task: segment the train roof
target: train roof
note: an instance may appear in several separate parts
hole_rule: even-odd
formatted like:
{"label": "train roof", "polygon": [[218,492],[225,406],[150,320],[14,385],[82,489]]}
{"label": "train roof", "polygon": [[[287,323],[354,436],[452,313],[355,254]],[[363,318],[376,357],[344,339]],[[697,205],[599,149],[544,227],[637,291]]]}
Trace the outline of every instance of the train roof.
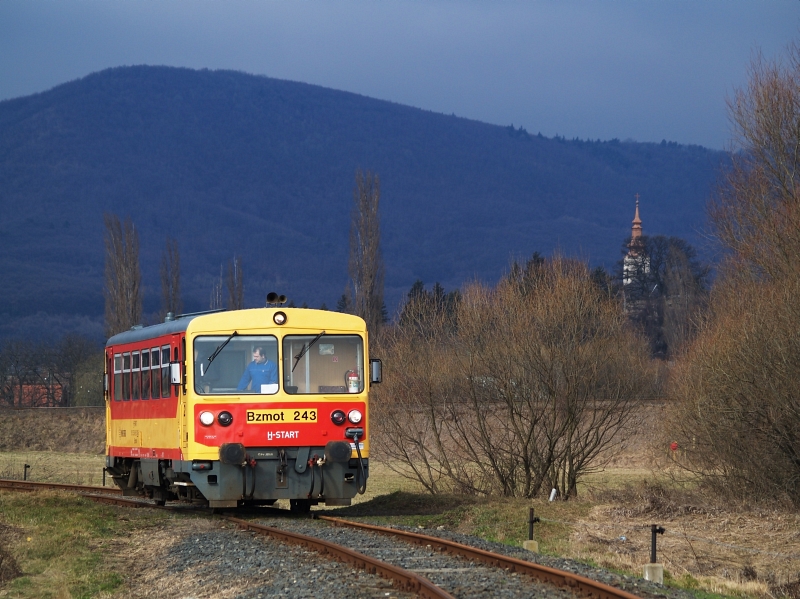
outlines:
{"label": "train roof", "polygon": [[240,330],[274,328],[272,318],[275,312],[284,312],[287,316],[287,327],[317,331],[326,328],[354,331],[363,331],[366,327],[362,318],[352,315],[330,311],[299,308],[284,308],[262,308],[228,311],[218,311],[180,316],[170,321],[146,327],[139,326],[113,336],[107,341],[106,346],[137,342],[186,331],[190,328],[212,331]]}
{"label": "train roof", "polygon": [[146,327],[138,325],[129,330],[117,334],[108,339],[105,347],[147,340],[166,335],[182,332],[186,330],[189,323],[198,315],[188,315],[179,317],[173,320]]}

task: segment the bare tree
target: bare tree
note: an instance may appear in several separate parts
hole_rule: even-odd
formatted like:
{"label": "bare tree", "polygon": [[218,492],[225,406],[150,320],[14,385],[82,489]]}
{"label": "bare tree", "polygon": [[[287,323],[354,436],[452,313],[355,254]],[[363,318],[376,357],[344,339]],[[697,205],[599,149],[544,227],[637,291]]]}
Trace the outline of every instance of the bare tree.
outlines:
{"label": "bare tree", "polygon": [[103,382],[104,356],[103,352],[96,352],[77,365],[73,379],[72,390],[70,400],[70,405],[79,406],[104,405]]}
{"label": "bare tree", "polygon": [[[698,260],[695,249],[687,242],[680,238],[657,235],[639,237],[637,244],[637,259],[629,262],[619,261],[617,274],[620,285],[629,319],[649,338],[651,354],[655,357],[670,358],[678,355],[687,342],[692,339],[696,329],[694,323],[705,303],[710,268]],[[622,247],[627,250],[630,245],[630,239]]]}
{"label": "bare tree", "polygon": [[0,392],[3,402],[12,407],[21,407],[27,399],[35,404],[40,403],[41,397],[31,397],[31,392],[41,393],[42,388],[38,384],[39,376],[37,367],[39,363],[39,350],[34,343],[27,339],[13,339],[5,342],[0,350]]}
{"label": "bare tree", "polygon": [[176,239],[168,237],[162,258],[160,272],[162,295],[162,319],[167,313],[180,314],[183,309],[180,288],[180,258],[178,244]]}
{"label": "bare tree", "polygon": [[698,323],[707,304],[708,293],[705,283],[705,273],[709,272],[705,268],[703,278],[696,276],[689,254],[674,245],[668,255],[664,276],[664,284],[662,334],[667,350],[667,355],[671,358],[677,357],[696,336]]}
{"label": "bare tree", "polygon": [[728,107],[735,130],[735,143],[739,151],[733,153],[733,163],[725,182],[712,205],[711,213],[719,239],[755,272],[775,278],[800,270],[800,190],[798,184],[800,133],[800,48],[796,42],[791,46],[784,62],[767,62],[759,55],[751,64],[749,86],[736,92]]}
{"label": "bare tree", "polygon": [[141,274],[139,263],[139,242],[138,235],[130,218],[126,218],[123,224],[115,214],[104,214],[105,234],[105,319],[106,335],[110,336],[129,329],[134,325],[141,322],[142,308]]}
{"label": "bare tree", "polygon": [[223,268],[221,264],[219,277],[212,282],[212,287],[210,295],[210,299],[209,308],[212,310],[218,310],[223,308]]}
{"label": "bare tree", "polygon": [[620,446],[636,400],[650,391],[653,379],[644,342],[629,331],[620,304],[597,287],[586,265],[558,258],[519,265],[493,289],[480,284],[468,285],[452,305],[434,299],[445,294],[416,292],[403,309],[404,321],[385,332],[381,350],[394,375],[379,391],[374,423],[387,438],[383,446],[402,475],[416,478],[431,492],[449,491],[531,497],[556,487],[564,497],[576,496],[578,479],[595,469]]}
{"label": "bare tree", "polygon": [[350,232],[350,253],[348,266],[350,281],[350,307],[354,313],[365,320],[370,334],[376,336],[384,320],[383,292],[384,288],[384,267],[380,247],[380,219],[379,215],[380,195],[380,183],[378,175],[367,171],[366,176],[359,170],[356,174],[356,182]]}
{"label": "bare tree", "polygon": [[798,183],[800,136],[800,46],[792,45],[785,61],[767,62],[759,56],[752,62],[748,87],[738,91],[728,105],[738,144],[731,167],[710,209],[719,239],[729,253],[712,293],[709,316],[702,322],[701,331],[673,379],[672,393],[678,401],[672,428],[678,441],[687,448],[684,466],[700,474],[718,490],[736,495],[787,499],[800,506],[800,395],[796,389],[800,374],[800,308],[797,300],[800,289],[800,189]]}
{"label": "bare tree", "polygon": [[243,277],[242,262],[240,257],[235,256],[227,265],[226,278],[226,285],[228,293],[228,299],[227,308],[230,310],[238,310],[244,308],[243,284]]}

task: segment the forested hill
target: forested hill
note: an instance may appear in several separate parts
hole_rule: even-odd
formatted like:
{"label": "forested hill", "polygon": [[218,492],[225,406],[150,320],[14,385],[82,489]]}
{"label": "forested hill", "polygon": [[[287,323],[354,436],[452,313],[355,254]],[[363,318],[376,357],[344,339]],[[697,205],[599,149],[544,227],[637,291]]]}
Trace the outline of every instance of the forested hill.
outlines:
{"label": "forested hill", "polygon": [[495,281],[513,258],[559,250],[611,267],[619,257],[620,243],[629,234],[636,192],[640,194],[645,234],[679,235],[695,243],[704,220],[704,207],[724,154],[697,146],[550,139],[510,127],[495,126],[315,86],[234,72],[139,66],[109,69],[31,96],[0,102],[0,251],[3,283],[0,287],[0,335],[9,335],[43,323],[54,329],[78,322],[98,322],[103,309],[103,212],[130,215],[140,234],[147,311],[157,310],[160,295],[158,268],[167,234],[179,239],[185,309],[205,310],[221,265],[236,255],[243,256],[246,306],[262,305],[267,290],[282,292],[299,304],[334,306],[346,283],[350,213],[356,168],[380,174],[383,246],[386,265],[387,305],[392,309],[416,279],[453,288],[472,278]]}

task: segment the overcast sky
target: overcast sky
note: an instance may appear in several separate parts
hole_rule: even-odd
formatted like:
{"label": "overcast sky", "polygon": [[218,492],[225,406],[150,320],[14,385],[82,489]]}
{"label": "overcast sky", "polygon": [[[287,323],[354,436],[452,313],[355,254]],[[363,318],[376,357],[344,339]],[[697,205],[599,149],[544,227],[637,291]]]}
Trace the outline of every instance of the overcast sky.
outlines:
{"label": "overcast sky", "polygon": [[650,0],[580,1],[424,0],[275,1],[259,0],[64,0],[60,1],[0,0],[0,100],[28,95],[109,67],[142,64],[228,69],[305,82],[496,124],[522,126],[532,133],[594,139],[668,140],[723,149],[731,136],[724,99],[746,82],[748,64],[756,49],[768,57],[780,56],[800,31],[800,3],[796,0],[753,1],[721,0],[662,1]]}

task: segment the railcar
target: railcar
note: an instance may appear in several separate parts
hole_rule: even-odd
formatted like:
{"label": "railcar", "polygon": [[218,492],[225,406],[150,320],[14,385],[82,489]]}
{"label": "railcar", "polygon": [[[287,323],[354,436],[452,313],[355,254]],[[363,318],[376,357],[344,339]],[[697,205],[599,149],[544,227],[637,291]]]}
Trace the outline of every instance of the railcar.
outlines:
{"label": "railcar", "polygon": [[162,504],[168,500],[184,500],[217,508],[268,504],[287,498],[293,511],[308,511],[313,504],[349,505],[354,496],[365,491],[369,470],[369,390],[381,377],[381,360],[369,359],[365,321],[355,316],[319,310],[278,307],[195,314],[166,319],[162,324],[135,328],[109,338],[105,350],[106,469],[125,495],[148,497]]}

